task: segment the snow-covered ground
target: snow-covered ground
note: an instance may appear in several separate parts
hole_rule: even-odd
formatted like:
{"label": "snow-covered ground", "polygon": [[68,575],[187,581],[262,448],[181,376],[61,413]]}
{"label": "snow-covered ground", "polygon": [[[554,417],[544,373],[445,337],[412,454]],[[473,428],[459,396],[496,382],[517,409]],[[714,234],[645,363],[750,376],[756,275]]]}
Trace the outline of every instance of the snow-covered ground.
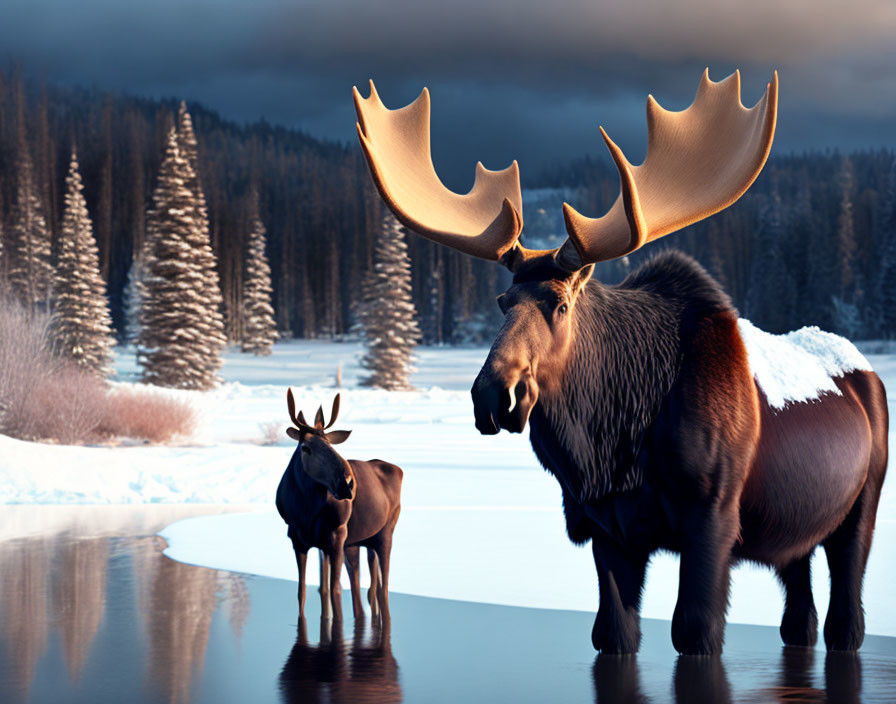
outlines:
{"label": "snow-covered ground", "polygon": [[[595,610],[598,591],[589,549],[574,548],[565,537],[558,484],[538,467],[525,435],[481,437],[473,426],[469,388],[486,354],[486,349],[426,349],[421,352],[415,392],[390,393],[357,388],[359,347],[355,344],[292,342],[278,345],[272,358],[257,358],[229,352],[223,373],[227,383],[210,394],[183,392],[201,411],[203,425],[189,444],[158,447],[66,447],[19,442],[0,435],[0,500],[6,503],[169,503],[252,504],[256,512],[185,519],[163,530],[170,557],[192,563],[295,580],[295,564],[284,526],[273,509],[274,491],[295,445],[285,436],[274,446],[261,445],[263,423],[286,423],[285,391],[292,384],[300,407],[312,412],[320,402],[329,410],[337,366],[342,363],[344,385],[339,427],[354,430],[351,439],[342,448],[348,457],[383,457],[405,468],[402,516],[396,531],[391,586],[396,592],[534,607]],[[891,477],[885,485],[865,588],[868,631],[896,636],[896,605],[889,596],[896,554],[896,498]],[[769,571],[743,565],[735,570],[730,615],[731,622],[777,625],[782,602],[776,582]],[[677,558],[663,554],[650,564],[643,615],[671,619],[677,588]],[[896,354],[868,356],[892,393],[896,395]],[[821,551],[813,564],[819,614],[827,606],[827,571]],[[123,355],[118,360],[119,377],[127,384],[134,371],[132,356]],[[896,396],[891,395],[891,415],[896,416]]]}

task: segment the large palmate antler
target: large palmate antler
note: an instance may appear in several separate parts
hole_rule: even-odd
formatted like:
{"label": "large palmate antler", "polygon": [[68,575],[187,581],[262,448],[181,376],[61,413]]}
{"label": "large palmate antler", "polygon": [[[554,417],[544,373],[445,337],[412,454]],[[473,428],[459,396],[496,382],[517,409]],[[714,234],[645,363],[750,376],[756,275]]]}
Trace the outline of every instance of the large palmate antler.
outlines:
{"label": "large palmate antler", "polygon": [[[556,262],[567,270],[623,256],[649,242],[705,218],[731,205],[743,195],[761,171],[770,151],[776,123],[777,73],[756,105],[748,109],[741,104],[739,71],[718,83],[711,81],[706,70],[692,106],[680,112],[666,111],[650,96],[647,103],[648,153],[640,167],[629,163],[617,145],[600,129],[620,172],[621,194],[605,216],[595,219],[585,217],[564,203],[564,214],[569,240],[554,253]],[[354,89],[359,137],[377,187],[390,208],[404,224],[425,237],[472,255],[513,265],[522,258],[505,255],[515,248],[522,226],[522,208],[517,164],[495,173],[478,164],[473,190],[462,196],[447,190],[436,175],[431,159],[429,125],[430,111],[429,94],[426,88],[415,102],[394,112],[383,105],[371,82],[371,96],[365,99]]]}
{"label": "large palmate antler", "polygon": [[[664,110],[650,95],[647,105],[648,145],[646,158],[640,166],[630,165],[619,147],[600,129],[620,173],[621,194],[605,216],[595,219],[584,217],[565,202],[563,207],[568,235],[580,259],[579,265],[616,258],[632,252],[648,242],[676,231],[722,210],[740,198],[759,174],[769,155],[775,130],[777,101],[777,71],[762,98],[749,110],[741,104],[739,70],[717,84],[709,79],[708,69],[704,72],[694,103],[681,112]],[[567,259],[569,247],[565,245],[560,260]]]}
{"label": "large palmate antler", "polygon": [[473,187],[466,196],[455,193],[446,188],[437,176],[431,158],[430,135],[430,98],[426,87],[414,102],[402,109],[390,110],[383,105],[371,80],[371,96],[364,99],[354,87],[354,100],[359,121],[357,126],[359,138],[375,182],[384,200],[403,224],[424,237],[475,256],[496,261],[517,242],[522,226],[522,206],[517,162],[502,171],[490,171],[478,162]]}

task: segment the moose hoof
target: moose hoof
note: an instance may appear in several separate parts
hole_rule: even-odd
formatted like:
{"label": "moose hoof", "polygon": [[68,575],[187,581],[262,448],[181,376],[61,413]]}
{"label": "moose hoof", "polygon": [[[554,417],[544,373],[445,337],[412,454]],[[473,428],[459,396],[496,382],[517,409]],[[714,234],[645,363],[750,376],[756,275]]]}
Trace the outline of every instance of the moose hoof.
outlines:
{"label": "moose hoof", "polygon": [[864,639],[864,618],[860,615],[856,619],[845,616],[836,617],[830,614],[825,622],[824,635],[825,644],[828,651],[857,651],[861,646]]}
{"label": "moose hoof", "polygon": [[724,620],[710,617],[702,617],[698,614],[686,615],[683,611],[675,610],[672,623],[672,640],[674,648],[682,655],[718,655],[722,653],[724,638]]}
{"label": "moose hoof", "polygon": [[627,614],[615,614],[616,617],[607,617],[599,611],[592,630],[592,645],[599,653],[616,655],[633,654],[638,652],[641,638],[639,619],[633,618]]}
{"label": "moose hoof", "polygon": [[780,634],[785,645],[809,647],[814,646],[817,641],[817,625],[818,621],[816,612],[813,608],[811,611],[799,613],[792,611],[785,611],[780,628]]}

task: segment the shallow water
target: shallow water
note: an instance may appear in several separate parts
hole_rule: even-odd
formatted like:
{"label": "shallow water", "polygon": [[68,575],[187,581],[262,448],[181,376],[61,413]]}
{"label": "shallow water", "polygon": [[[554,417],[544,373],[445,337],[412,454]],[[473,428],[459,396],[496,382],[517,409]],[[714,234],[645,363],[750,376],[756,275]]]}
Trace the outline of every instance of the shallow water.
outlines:
{"label": "shallow water", "polygon": [[896,639],[869,636],[859,656],[826,654],[821,650],[782,648],[775,628],[729,625],[724,658],[679,658],[670,645],[670,623],[645,619],[642,651],[637,657],[595,656],[590,644],[591,614],[487,605],[393,594],[391,629],[355,622],[346,596],[344,621],[321,621],[316,591],[308,592],[308,618],[297,624],[295,583],[246,576],[176,563],[160,554],[165,542],[151,534],[159,521],[142,517],[99,531],[96,523],[52,521],[53,529],[0,543],[0,702],[398,702],[667,702],[884,702],[896,700]]}

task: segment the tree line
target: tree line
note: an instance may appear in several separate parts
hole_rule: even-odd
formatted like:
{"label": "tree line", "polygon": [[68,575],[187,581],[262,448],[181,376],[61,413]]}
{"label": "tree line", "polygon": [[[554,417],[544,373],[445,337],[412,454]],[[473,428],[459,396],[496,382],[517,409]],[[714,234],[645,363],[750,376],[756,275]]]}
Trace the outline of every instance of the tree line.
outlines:
{"label": "tree line", "polygon": [[[676,247],[694,256],[721,282],[742,314],[769,332],[780,333],[810,324],[858,339],[896,337],[896,152],[883,149],[843,154],[835,151],[773,156],[747,194],[733,206],[625,258],[599,265],[596,275],[607,282],[619,281],[633,268],[663,247]],[[618,175],[603,163],[586,159],[544,175],[542,185],[574,192],[576,207],[591,215],[603,214],[618,194]]]}
{"label": "tree line", "polygon": [[[659,247],[676,246],[692,254],[720,279],[743,314],[774,333],[811,323],[855,337],[892,337],[896,332],[896,175],[892,150],[843,155],[833,152],[772,157],[754,187],[735,206],[625,259],[599,266],[598,277],[613,283]],[[225,333],[233,341],[241,340],[246,321],[242,291],[255,231],[261,222],[266,231],[275,320],[281,337],[337,337],[350,333],[362,297],[364,276],[374,266],[374,251],[384,212],[357,146],[316,140],[303,132],[267,124],[237,125],[200,106],[190,104],[198,155],[196,170],[204,193],[211,247],[217,259]],[[74,143],[77,147],[86,205],[93,219],[101,275],[107,283],[113,325],[120,337],[126,333],[128,273],[147,236],[147,217],[169,133],[177,121],[178,101],[144,99],[25,81],[18,68],[0,71],[0,230],[9,232],[20,175],[18,165],[24,139],[40,201],[35,213],[44,219],[52,235],[53,257],[58,257],[65,178]],[[487,341],[501,318],[493,297],[510,281],[507,273],[491,263],[476,261],[413,236],[406,241],[413,271],[411,292],[424,343],[458,343]],[[586,158],[535,176],[524,186],[575,193],[575,206],[587,214],[602,214],[618,193],[618,176],[607,161]],[[533,213],[525,212],[530,245],[540,236]],[[562,223],[548,235],[562,237]]]}

